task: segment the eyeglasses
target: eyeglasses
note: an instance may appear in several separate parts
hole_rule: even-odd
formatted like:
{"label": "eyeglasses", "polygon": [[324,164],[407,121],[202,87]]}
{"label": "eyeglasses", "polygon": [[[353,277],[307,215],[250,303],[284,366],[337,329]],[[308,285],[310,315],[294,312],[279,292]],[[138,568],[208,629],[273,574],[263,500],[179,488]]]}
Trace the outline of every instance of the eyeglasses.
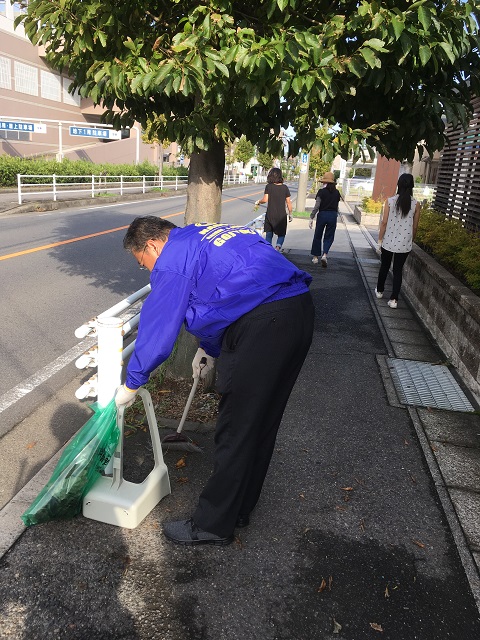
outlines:
{"label": "eyeglasses", "polygon": [[143,250],[140,261],[138,261],[139,269],[142,270],[147,270],[147,267],[143,265],[143,261],[144,255],[147,245],[146,243]]}

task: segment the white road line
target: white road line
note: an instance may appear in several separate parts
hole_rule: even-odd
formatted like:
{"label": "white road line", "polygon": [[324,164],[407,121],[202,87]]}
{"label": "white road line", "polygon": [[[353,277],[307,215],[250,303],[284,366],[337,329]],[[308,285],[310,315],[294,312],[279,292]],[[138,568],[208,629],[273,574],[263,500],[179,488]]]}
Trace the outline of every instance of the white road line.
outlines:
{"label": "white road line", "polygon": [[152,202],[157,202],[161,200],[165,201],[168,200],[180,198],[186,196],[186,194],[175,196],[170,196],[166,199],[167,198],[154,198],[137,201],[131,201],[119,203],[114,203],[83,208],[86,210],[92,210],[104,208],[109,208],[117,206],[125,206],[133,204],[140,204]]}
{"label": "white road line", "polygon": [[97,340],[96,336],[91,338],[87,338],[50,363],[15,387],[10,390],[0,397],[0,413],[4,411],[31,392],[33,391],[59,371],[76,359],[91,347]]}

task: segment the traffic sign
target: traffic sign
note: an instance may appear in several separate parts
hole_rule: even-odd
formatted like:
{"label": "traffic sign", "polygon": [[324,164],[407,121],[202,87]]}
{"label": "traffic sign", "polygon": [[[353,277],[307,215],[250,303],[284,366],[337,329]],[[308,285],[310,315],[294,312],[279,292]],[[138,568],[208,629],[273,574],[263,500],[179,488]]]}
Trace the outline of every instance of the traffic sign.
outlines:
{"label": "traffic sign", "polygon": [[0,130],[7,131],[25,132],[36,133],[46,133],[46,125],[41,123],[20,122],[8,121],[0,121]]}
{"label": "traffic sign", "polygon": [[91,137],[103,139],[114,140],[121,140],[121,131],[117,131],[112,129],[92,127],[69,126],[69,133],[71,136],[84,137]]}
{"label": "traffic sign", "polygon": [[302,155],[301,162],[303,163],[307,163],[308,161],[308,154],[306,153],[302,153]]}

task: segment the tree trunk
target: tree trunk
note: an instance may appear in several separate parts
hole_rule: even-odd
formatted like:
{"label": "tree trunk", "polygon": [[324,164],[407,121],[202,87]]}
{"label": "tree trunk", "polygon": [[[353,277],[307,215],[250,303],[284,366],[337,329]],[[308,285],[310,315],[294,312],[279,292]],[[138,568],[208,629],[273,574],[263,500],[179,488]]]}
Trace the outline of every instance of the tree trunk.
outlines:
{"label": "tree trunk", "polygon": [[185,225],[199,222],[220,222],[221,216],[221,197],[225,165],[225,148],[223,142],[215,142],[210,150],[192,154],[190,158],[188,186],[187,191],[187,201],[185,215]]}
{"label": "tree trunk", "polygon": [[[225,149],[223,143],[214,143],[211,150],[190,155],[189,178],[187,192],[187,202],[185,214],[185,225],[199,222],[206,222],[219,223],[221,218],[221,197],[225,164]],[[190,378],[192,374],[191,363],[198,347],[198,340],[182,328],[177,343],[177,351],[172,361],[168,366],[167,375],[178,378]],[[205,381],[206,389],[213,386],[215,375],[213,371]]]}

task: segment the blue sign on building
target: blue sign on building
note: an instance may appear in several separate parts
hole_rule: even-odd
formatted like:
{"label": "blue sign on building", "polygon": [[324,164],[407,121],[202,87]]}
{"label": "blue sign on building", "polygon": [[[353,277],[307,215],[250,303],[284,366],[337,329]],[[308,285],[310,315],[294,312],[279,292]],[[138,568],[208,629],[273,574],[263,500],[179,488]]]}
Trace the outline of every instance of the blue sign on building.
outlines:
{"label": "blue sign on building", "polygon": [[21,122],[8,122],[0,121],[0,130],[14,131],[31,132],[35,132],[35,126],[33,123]]}
{"label": "blue sign on building", "polygon": [[116,140],[121,139],[121,132],[111,129],[105,129],[93,127],[87,127],[69,126],[69,132],[71,136],[91,137],[105,139],[114,139]]}

